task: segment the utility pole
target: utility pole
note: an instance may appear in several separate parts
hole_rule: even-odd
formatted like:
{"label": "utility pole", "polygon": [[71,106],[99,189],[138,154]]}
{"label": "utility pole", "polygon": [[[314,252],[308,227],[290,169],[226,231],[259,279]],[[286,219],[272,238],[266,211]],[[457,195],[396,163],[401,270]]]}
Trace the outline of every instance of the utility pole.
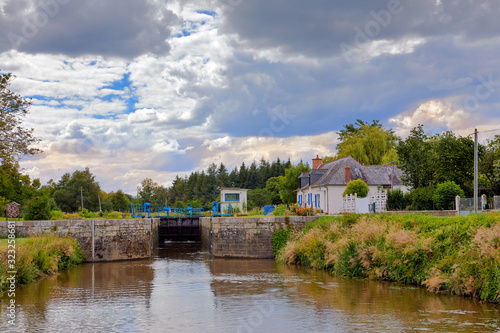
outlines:
{"label": "utility pole", "polygon": [[102,212],[101,206],[101,202],[100,195],[98,196],[99,202],[99,211]]}
{"label": "utility pole", "polygon": [[474,212],[477,213],[478,211],[478,134],[477,127],[474,132],[474,188],[473,192]]}
{"label": "utility pole", "polygon": [[83,189],[81,186],[81,205],[82,211],[84,207],[83,204]]}

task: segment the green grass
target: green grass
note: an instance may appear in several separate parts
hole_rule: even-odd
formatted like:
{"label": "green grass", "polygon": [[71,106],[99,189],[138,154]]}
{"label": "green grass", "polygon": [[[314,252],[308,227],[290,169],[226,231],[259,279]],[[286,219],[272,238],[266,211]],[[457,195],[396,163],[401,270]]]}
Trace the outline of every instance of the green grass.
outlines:
{"label": "green grass", "polygon": [[[33,282],[39,277],[53,273],[80,264],[84,259],[83,253],[75,239],[68,237],[58,237],[53,234],[38,237],[22,238],[16,239],[15,260],[14,268],[9,261],[11,253],[5,248],[0,251],[0,295],[8,289],[8,283],[7,278],[11,275],[6,272],[16,270],[16,284],[21,285]],[[2,239],[1,242],[6,244],[7,239]]]}
{"label": "green grass", "polygon": [[[450,293],[478,298],[484,301],[500,303],[500,212],[456,217],[438,217],[425,214],[397,215],[345,215],[338,217],[323,217],[306,225],[302,232],[288,235],[276,234],[276,243],[280,248],[276,249],[278,260],[290,264],[299,264],[325,270],[336,276],[377,279],[424,286],[433,291],[445,291]],[[289,239],[286,243],[282,240],[285,235]]]}
{"label": "green grass", "polygon": [[[0,239],[0,252],[2,252],[8,249],[8,239],[6,238],[2,238],[4,239]],[[20,246],[26,243],[29,238],[17,238],[16,237],[15,242],[16,247]]]}

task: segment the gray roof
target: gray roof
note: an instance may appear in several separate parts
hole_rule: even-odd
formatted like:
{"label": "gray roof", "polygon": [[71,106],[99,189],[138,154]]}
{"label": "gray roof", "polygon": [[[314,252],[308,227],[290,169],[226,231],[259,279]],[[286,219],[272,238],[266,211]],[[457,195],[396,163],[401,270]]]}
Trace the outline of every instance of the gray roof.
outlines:
{"label": "gray roof", "polygon": [[[303,173],[301,177],[310,175],[312,179],[317,179],[316,175],[321,177],[310,186],[341,185],[346,185],[347,183],[345,179],[345,170],[346,164],[350,169],[350,180],[362,179],[367,185],[373,185],[390,186],[393,172],[393,165],[363,165],[350,156],[349,156],[319,166],[317,170],[312,170],[308,175]],[[397,166],[394,166],[394,178],[393,185],[403,185],[401,180],[402,172]],[[305,188],[309,186],[309,185],[302,187]],[[324,173],[322,176],[318,175]]]}

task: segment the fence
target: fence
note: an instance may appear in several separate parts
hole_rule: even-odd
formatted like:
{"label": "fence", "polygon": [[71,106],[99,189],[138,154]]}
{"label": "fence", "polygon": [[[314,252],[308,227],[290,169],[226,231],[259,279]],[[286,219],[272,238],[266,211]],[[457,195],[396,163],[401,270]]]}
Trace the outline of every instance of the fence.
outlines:
{"label": "fence", "polygon": [[356,194],[352,195],[348,195],[343,198],[342,207],[342,213],[357,213],[362,214],[371,212],[370,206],[374,204],[375,208],[375,212],[386,212],[387,194],[385,190],[381,189],[376,191],[370,191],[369,194],[366,198],[358,198]]}

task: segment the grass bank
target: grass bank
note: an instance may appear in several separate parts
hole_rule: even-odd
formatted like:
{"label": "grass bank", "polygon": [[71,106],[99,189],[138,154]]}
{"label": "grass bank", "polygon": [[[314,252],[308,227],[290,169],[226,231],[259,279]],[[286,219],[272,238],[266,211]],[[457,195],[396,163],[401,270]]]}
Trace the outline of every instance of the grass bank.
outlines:
{"label": "grass bank", "polygon": [[[57,272],[80,264],[84,259],[83,253],[75,239],[68,237],[59,237],[51,234],[43,236],[23,239],[16,243],[15,251],[13,248],[2,247],[0,251],[0,295],[4,293],[9,287],[9,281],[6,279],[11,276],[7,271],[16,271],[16,285],[23,285],[34,281],[39,277]],[[15,256],[15,264],[11,261],[14,254]],[[12,263],[16,267],[10,267]]]}
{"label": "grass bank", "polygon": [[466,217],[438,217],[420,214],[402,216],[380,215],[347,215],[339,217],[323,217],[307,225],[305,229],[298,233],[293,233],[288,230],[279,231],[273,238],[277,260],[290,264],[299,264],[318,269],[325,269],[335,276],[342,277],[377,279],[424,286],[432,291],[453,293],[453,294],[478,298],[484,301],[500,303],[500,212],[484,214],[471,214]]}

